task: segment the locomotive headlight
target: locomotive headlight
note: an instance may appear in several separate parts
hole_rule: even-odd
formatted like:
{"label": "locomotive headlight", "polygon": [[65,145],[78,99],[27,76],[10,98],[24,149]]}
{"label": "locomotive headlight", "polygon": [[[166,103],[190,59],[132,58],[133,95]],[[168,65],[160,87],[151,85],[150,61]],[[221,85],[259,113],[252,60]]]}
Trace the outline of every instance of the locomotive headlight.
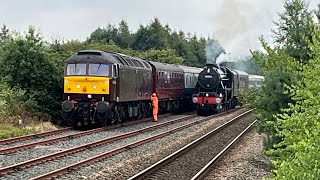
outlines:
{"label": "locomotive headlight", "polygon": [[80,86],[79,83],[78,85],[77,83],[76,88],[78,88],[79,90]]}
{"label": "locomotive headlight", "polygon": [[87,96],[90,100],[92,97],[92,95],[90,94]]}
{"label": "locomotive headlight", "polygon": [[197,103],[198,101],[197,97],[193,97],[192,100],[193,103]]}
{"label": "locomotive headlight", "polygon": [[217,104],[221,103],[221,99],[220,98],[216,98],[216,103],[219,103]]}
{"label": "locomotive headlight", "polygon": [[207,92],[205,96],[208,97],[209,97],[209,94]]}
{"label": "locomotive headlight", "polygon": [[93,85],[92,88],[95,89],[98,87],[95,85]]}
{"label": "locomotive headlight", "polygon": [[66,100],[62,103],[62,108],[64,112],[68,112],[72,111],[72,110],[74,107],[74,103],[70,102],[72,101]]}

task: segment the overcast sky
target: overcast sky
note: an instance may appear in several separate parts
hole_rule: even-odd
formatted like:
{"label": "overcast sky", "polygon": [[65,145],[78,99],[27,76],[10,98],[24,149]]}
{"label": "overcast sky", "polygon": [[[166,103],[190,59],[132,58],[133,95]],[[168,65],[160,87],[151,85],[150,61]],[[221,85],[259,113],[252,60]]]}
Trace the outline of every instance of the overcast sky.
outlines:
{"label": "overcast sky", "polygon": [[[13,29],[19,32],[24,32],[30,24],[32,25],[42,33],[46,40],[50,40],[54,37],[60,37],[66,40],[75,39],[85,40],[93,30],[99,27],[104,27],[109,23],[114,24],[118,24],[120,20],[126,20],[131,31],[136,31],[140,24],[148,24],[155,17],[159,18],[162,24],[168,24],[173,30],[182,30],[185,32],[195,33],[200,36],[206,37],[214,35],[221,43],[228,53],[236,55],[247,54],[249,49],[259,49],[258,36],[263,35],[271,42],[270,31],[273,27],[273,21],[277,19],[277,13],[283,10],[281,0],[156,0],[68,0],[0,0],[0,23],[7,25],[9,29]],[[310,7],[314,7],[320,0],[310,0]]]}

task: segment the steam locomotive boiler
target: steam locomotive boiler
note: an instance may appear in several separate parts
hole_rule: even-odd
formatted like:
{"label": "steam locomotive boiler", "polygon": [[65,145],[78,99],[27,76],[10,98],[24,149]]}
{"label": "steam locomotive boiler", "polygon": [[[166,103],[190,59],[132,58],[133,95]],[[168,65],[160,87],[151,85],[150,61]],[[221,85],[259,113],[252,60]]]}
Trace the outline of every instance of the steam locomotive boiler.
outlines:
{"label": "steam locomotive boiler", "polygon": [[208,63],[200,73],[198,77],[198,81],[196,87],[198,89],[198,93],[193,95],[193,103],[197,103],[197,111],[198,115],[206,115],[212,113],[216,113],[230,109],[234,108],[235,106],[240,105],[239,97],[239,92],[244,89],[248,89],[248,74],[244,72],[217,65],[218,64]]}

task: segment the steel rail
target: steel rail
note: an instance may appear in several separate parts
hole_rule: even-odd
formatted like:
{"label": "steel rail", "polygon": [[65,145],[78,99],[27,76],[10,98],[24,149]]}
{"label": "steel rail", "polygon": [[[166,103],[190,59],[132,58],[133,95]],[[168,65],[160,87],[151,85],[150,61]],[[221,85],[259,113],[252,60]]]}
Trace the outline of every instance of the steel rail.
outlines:
{"label": "steel rail", "polygon": [[22,136],[21,136],[10,138],[0,140],[0,145],[12,143],[19,141],[31,139],[41,138],[42,137],[49,136],[55,134],[56,134],[70,130],[71,130],[71,127],[66,127],[68,128],[64,128],[56,130],[45,132],[33,134]]}
{"label": "steel rail", "polygon": [[147,175],[147,174],[156,170],[157,168],[162,166],[173,159],[183,154],[206,139],[212,135],[217,133],[240,118],[249,113],[253,111],[251,110],[249,110],[233,118],[227,122],[223,124],[211,131],[197,139],[192,142],[188,144],[182,148],[173,153],[159,161],[147,168],[135,175],[129,178],[128,180],[143,179],[143,177]]}
{"label": "steel rail", "polygon": [[200,180],[204,178],[208,173],[210,170],[214,165],[224,154],[228,152],[228,151],[248,130],[252,128],[252,126],[258,121],[256,120],[252,123],[244,130],[231,142],[217,155],[207,164],[190,180]]}
{"label": "steel rail", "polygon": [[188,119],[195,117],[197,115],[189,115],[169,121],[157,124],[130,132],[105,138],[104,139],[89,143],[71,148],[57,152],[37,158],[16,164],[2,168],[0,168],[0,175],[6,175],[12,172],[25,169],[35,165],[59,158],[60,157],[76,153],[91,148],[89,149],[96,147],[118,140],[130,137],[146,132],[151,131],[151,130],[172,124]]}
{"label": "steel rail", "polygon": [[[15,152],[32,148],[38,145],[46,145],[55,143],[60,141],[77,138],[83,136],[101,132],[104,131],[114,129],[125,126],[141,123],[148,121],[149,121],[153,118],[149,118],[138,121],[132,121],[125,123],[111,126],[94,129],[73,134],[59,137],[45,140],[36,142],[29,143],[21,145],[0,149],[0,155],[3,155]],[[165,117],[170,115],[166,114],[159,117]]]}
{"label": "steel rail", "polygon": [[70,172],[70,171],[75,170],[85,165],[103,160],[104,159],[120,153],[134,148],[147,143],[166,136],[178,131],[183,130],[187,128],[212,119],[214,117],[227,113],[229,112],[226,112],[222,113],[206,117],[197,121],[186,124],[170,130],[163,132],[151,137],[146,138],[118,148],[105,152],[95,156],[78,162],[68,166],[55,170],[39,176],[30,179],[30,180],[34,180],[47,179],[56,178]]}

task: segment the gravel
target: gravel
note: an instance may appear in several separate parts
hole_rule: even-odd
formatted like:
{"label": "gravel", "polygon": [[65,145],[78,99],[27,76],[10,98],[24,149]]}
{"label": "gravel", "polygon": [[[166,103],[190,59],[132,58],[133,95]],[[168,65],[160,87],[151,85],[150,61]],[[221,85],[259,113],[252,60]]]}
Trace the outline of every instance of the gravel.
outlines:
{"label": "gravel", "polygon": [[[128,145],[133,142],[141,140],[172,129],[185,124],[196,121],[203,117],[196,117],[189,120],[184,120],[184,121],[162,127],[133,137],[124,139],[109,143],[105,145],[79,152],[63,158],[59,158],[54,161],[47,162],[40,165],[31,167],[23,171],[19,171],[11,175],[5,176],[5,179],[26,179],[37,176],[62,167],[73,164],[77,162],[111,150],[117,148]],[[129,128],[131,132],[133,127],[126,127],[128,128],[119,129],[117,132],[121,131],[121,133],[127,132]],[[54,147],[59,148],[59,143],[54,145]],[[125,156],[122,158],[127,159],[127,157]],[[143,125],[139,125],[141,129]],[[84,139],[87,141],[89,139]],[[88,142],[92,142],[92,140]],[[67,146],[67,144],[63,145]]]}
{"label": "gravel", "polygon": [[254,129],[244,135],[246,136],[241,138],[239,142],[238,141],[225,156],[221,158],[219,162],[208,175],[204,180],[223,179],[233,180],[238,179],[255,180],[262,179],[266,177],[271,178],[272,176],[269,168],[270,162],[267,157],[263,153],[263,135],[260,134]]}
{"label": "gravel", "polygon": [[246,110],[242,109],[225,116],[221,117],[217,117],[210,121],[193,126],[184,130],[165,137],[119,154],[100,162],[84,167],[77,171],[71,173],[59,178],[60,179],[126,179],[130,177],[175,151],[182,147],[186,144],[191,142],[196,139],[215,128],[222,124],[231,118],[236,116],[240,114]]}
{"label": "gravel", "polygon": [[[109,137],[132,131],[139,129],[148,127],[154,125],[152,121],[145,123],[140,123],[128,126],[115,129],[92,134],[76,138],[58,142],[54,144],[48,145],[43,145],[37,146],[33,148],[22,151],[17,152],[8,154],[2,156],[0,160],[0,168],[3,167],[8,166],[39,157],[50,154],[55,152],[60,151],[88,143],[100,140]],[[160,122],[165,122],[177,118],[185,116],[186,115],[173,115],[173,116],[162,118]]]}
{"label": "gravel", "polygon": [[[189,180],[198,172],[214,157],[239,134],[250,124],[253,122],[252,117],[253,116],[247,115],[246,116],[229,125],[222,130],[211,136],[195,146],[191,149],[185,153],[180,156],[176,157],[173,161],[169,162],[165,166],[157,168],[151,175],[148,175],[148,177],[152,177],[152,179],[163,180],[173,180],[177,179],[184,180]],[[146,177],[142,177],[143,180]]]}
{"label": "gravel", "polygon": [[31,143],[38,142],[50,139],[61,137],[63,136],[75,134],[79,132],[80,131],[73,130],[70,130],[56,134],[52,134],[54,135],[47,136],[36,138],[25,140],[18,141],[13,143],[8,144],[4,144],[0,145],[0,149],[9,148],[9,147],[18,146]]}

